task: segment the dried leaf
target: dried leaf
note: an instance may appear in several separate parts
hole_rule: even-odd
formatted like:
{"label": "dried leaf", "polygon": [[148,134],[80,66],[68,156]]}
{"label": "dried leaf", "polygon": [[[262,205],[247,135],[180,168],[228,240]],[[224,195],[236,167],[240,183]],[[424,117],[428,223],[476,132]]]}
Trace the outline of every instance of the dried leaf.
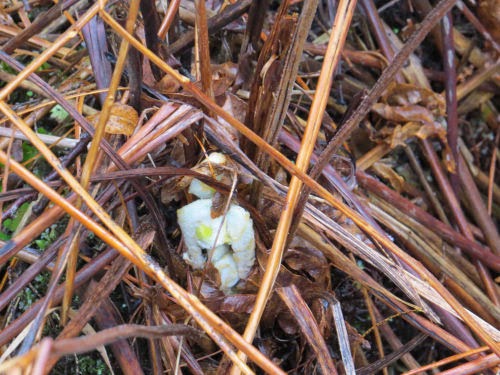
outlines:
{"label": "dried leaf", "polygon": [[372,110],[380,116],[387,120],[401,123],[402,122],[418,121],[426,124],[430,124],[434,122],[434,117],[432,113],[426,108],[422,106],[418,105],[394,106],[389,105],[381,103],[377,103],[372,106]]}
{"label": "dried leaf", "polygon": [[[233,94],[227,92],[226,99],[222,108],[228,113],[230,114],[243,123],[245,119],[245,114],[247,110],[247,103],[242,100]],[[224,128],[231,137],[231,141],[238,144],[239,138],[238,132],[230,124],[220,117],[218,117],[218,121],[220,125],[224,127]]]}
{"label": "dried leaf", "polygon": [[291,286],[278,289],[278,293],[283,301],[287,306],[295,319],[302,333],[303,334],[316,355],[317,360],[324,374],[335,374],[336,372],[334,364],[326,344],[312,313],[303,297],[297,288],[293,285]]}
{"label": "dried leaf", "polygon": [[229,91],[236,77],[237,71],[237,64],[230,62],[226,63],[212,66],[212,79],[213,89],[215,97],[219,97]]}
{"label": "dried leaf", "polygon": [[391,105],[399,105],[403,106],[408,105],[414,105],[418,104],[425,107],[436,115],[445,115],[445,103],[443,97],[428,89],[410,84],[393,84],[388,89],[383,96],[382,101]]}
{"label": "dried leaf", "polygon": [[374,163],[372,167],[381,177],[389,181],[390,184],[396,191],[401,192],[404,190],[404,179],[389,165],[380,161]]}
{"label": "dried leaf", "polygon": [[[107,123],[106,124],[106,133],[111,134],[119,134],[128,136],[132,135],[139,120],[138,112],[132,107],[124,104],[118,103],[114,103],[111,108],[111,112]],[[99,118],[99,114],[88,116],[88,120],[95,126],[98,124]]]}
{"label": "dried leaf", "polygon": [[478,9],[478,14],[480,19],[491,35],[496,42],[500,44],[500,27],[499,29],[500,21],[500,1],[496,0],[485,0],[479,2]]}
{"label": "dried leaf", "polygon": [[385,140],[390,146],[392,149],[399,146],[404,146],[409,139],[416,137],[422,139],[426,139],[431,136],[437,136],[442,140],[446,141],[446,130],[442,127],[431,124],[422,125],[421,123],[410,122],[402,126],[398,124],[395,128],[389,127],[385,128],[380,131],[381,134],[389,134]]}
{"label": "dried leaf", "polygon": [[167,94],[171,93],[178,92],[180,88],[180,84],[170,75],[166,74],[159,82],[155,84],[155,88],[162,93]]}
{"label": "dried leaf", "polygon": [[303,248],[289,249],[286,254],[284,261],[288,267],[298,274],[302,274],[313,280],[317,283],[325,286],[329,284],[330,278],[330,271],[328,262],[323,254],[316,249],[308,247],[301,247]]}

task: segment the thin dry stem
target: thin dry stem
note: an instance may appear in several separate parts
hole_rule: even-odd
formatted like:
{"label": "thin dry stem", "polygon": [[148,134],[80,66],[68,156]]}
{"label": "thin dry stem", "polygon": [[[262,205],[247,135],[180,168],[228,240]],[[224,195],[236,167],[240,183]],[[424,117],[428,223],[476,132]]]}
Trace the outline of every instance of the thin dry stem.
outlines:
{"label": "thin dry stem", "polygon": [[310,188],[335,208],[353,220],[360,228],[379,242],[387,249],[391,251],[412,268],[423,280],[428,282],[451,306],[474,332],[486,343],[491,347],[494,352],[500,355],[500,348],[486,332],[472,320],[470,316],[452,294],[444,288],[436,278],[419,263],[409,256],[392,242],[382,236],[369,225],[358,214],[341,202],[325,189],[298,168],[286,157],[264,141],[243,124],[210,100],[185,77],[178,73],[162,60],[153,54],[136,39],[125,31],[112,17],[104,13],[103,18],[115,31],[123,37],[128,39],[131,44],[167,73],[171,74],[184,88],[207,107],[211,109],[259,147],[263,151],[267,153],[283,166],[288,171],[299,178]]}
{"label": "thin dry stem", "polygon": [[[116,65],[111,80],[107,95],[102,108],[96,128],[92,143],[83,166],[80,183],[83,189],[89,190],[90,177],[92,173],[98,166],[96,162],[99,153],[101,149],[100,145],[101,141],[105,134],[106,124],[109,118],[115,99],[125,65],[129,47],[129,43],[124,39],[121,43]],[[62,310],[62,321],[64,325],[67,320],[67,313],[70,307],[73,291],[73,284],[76,271],[78,252],[78,248],[80,231],[77,230],[72,241],[72,248],[69,255],[66,276],[66,284],[67,288],[63,299]],[[140,1],[134,0],[130,2],[129,13],[126,24],[126,30],[132,34],[139,11],[139,5]],[[82,202],[79,198],[76,203],[76,208],[80,210]]]}
{"label": "thin dry stem", "polygon": [[[338,6],[337,13],[324,61],[318,83],[318,87],[313,101],[305,131],[303,136],[301,149],[297,157],[296,165],[298,170],[305,173],[309,165],[323,117],[329,95],[334,70],[340,58],[342,49],[357,1],[341,1]],[[284,247],[287,241],[288,232],[291,225],[295,208],[302,186],[302,181],[294,175],[291,181],[283,210],[276,231],[273,243],[255,305],[250,316],[243,336],[248,342],[252,342],[267,302],[279,271]]]}

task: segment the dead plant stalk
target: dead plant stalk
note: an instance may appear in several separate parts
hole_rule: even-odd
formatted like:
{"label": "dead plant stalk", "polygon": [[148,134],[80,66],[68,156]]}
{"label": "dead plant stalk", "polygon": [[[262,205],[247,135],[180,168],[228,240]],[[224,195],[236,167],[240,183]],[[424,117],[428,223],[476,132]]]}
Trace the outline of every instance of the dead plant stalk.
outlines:
{"label": "dead plant stalk", "polygon": [[[333,195],[300,169],[280,152],[265,142],[257,135],[211,100],[185,77],[180,74],[148,49],[138,40],[128,33],[107,13],[103,12],[103,19],[122,37],[128,39],[131,45],[142,53],[161,69],[176,79],[186,91],[190,93],[205,106],[209,108],[257,145],[262,151],[267,153],[293,175],[299,178],[306,185],[335,208],[348,217],[370,236],[376,240],[388,250],[392,252],[413,269],[423,280],[427,282],[442,296],[467,324],[496,354],[500,356],[500,347],[471,317],[456,298],[427,270],[418,262],[403,251],[392,242],[373,229],[363,218]],[[453,5],[447,0],[442,0],[436,7],[441,12],[446,11]]]}
{"label": "dead plant stalk", "polygon": [[[100,145],[105,133],[106,124],[116,97],[116,93],[118,89],[126,61],[129,44],[124,38],[120,46],[117,61],[103,107],[100,114],[95,133],[82,170],[81,181],[81,186],[88,191],[91,174],[98,166],[96,162],[98,154],[101,149]],[[68,260],[66,276],[66,286],[67,286],[63,300],[62,311],[62,321],[64,325],[67,320],[67,313],[70,307],[73,291],[73,284],[76,271],[78,252],[78,239],[81,231],[77,230],[74,235],[75,239],[72,242],[72,246]],[[129,13],[126,23],[126,28],[128,32],[132,33],[134,29],[139,10],[139,5],[140,1],[134,0],[130,2]],[[76,203],[76,208],[80,210],[82,202],[79,198]]]}
{"label": "dead plant stalk", "polygon": [[[307,172],[321,124],[329,95],[334,71],[341,56],[342,50],[356,5],[356,1],[345,0],[339,2],[335,19],[320,75],[316,92],[310,111],[310,115],[308,119],[302,141],[302,145],[297,157],[296,164],[298,170],[303,173]],[[295,208],[303,183],[299,178],[293,176],[291,181],[283,210],[280,218],[262,282],[257,295],[256,301],[245,330],[243,336],[249,343],[253,341],[263,313],[280,268],[284,247],[287,241],[288,232],[291,225]],[[239,353],[241,359],[243,353]],[[237,370],[232,373],[237,374]]]}

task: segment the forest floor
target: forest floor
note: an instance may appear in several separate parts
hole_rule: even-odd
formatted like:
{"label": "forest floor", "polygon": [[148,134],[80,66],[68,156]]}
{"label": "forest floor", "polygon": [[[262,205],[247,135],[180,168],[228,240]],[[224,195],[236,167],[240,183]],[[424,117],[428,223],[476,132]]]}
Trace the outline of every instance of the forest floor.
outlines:
{"label": "forest floor", "polygon": [[500,259],[499,92],[500,1],[489,1],[263,0],[96,0],[0,0],[0,373],[19,374],[238,374],[242,373],[343,374],[492,374],[500,372]]}

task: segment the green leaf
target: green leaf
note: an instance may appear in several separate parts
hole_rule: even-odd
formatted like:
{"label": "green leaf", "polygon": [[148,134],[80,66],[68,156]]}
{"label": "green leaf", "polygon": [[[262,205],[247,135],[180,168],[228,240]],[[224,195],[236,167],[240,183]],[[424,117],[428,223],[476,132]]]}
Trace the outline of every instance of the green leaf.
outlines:
{"label": "green leaf", "polygon": [[39,239],[34,241],[37,247],[41,250],[45,250],[49,244],[47,240],[41,239]]}
{"label": "green leaf", "polygon": [[65,110],[58,104],[51,109],[50,114],[50,118],[59,122],[63,122],[67,117],[68,119],[69,113]]}
{"label": "green leaf", "polygon": [[11,239],[11,235],[7,234],[2,231],[0,231],[0,240],[5,241],[7,241]]}
{"label": "green leaf", "polygon": [[26,202],[18,209],[13,219],[6,219],[3,224],[6,229],[13,232],[16,230],[22,218],[27,210],[30,204]]}

